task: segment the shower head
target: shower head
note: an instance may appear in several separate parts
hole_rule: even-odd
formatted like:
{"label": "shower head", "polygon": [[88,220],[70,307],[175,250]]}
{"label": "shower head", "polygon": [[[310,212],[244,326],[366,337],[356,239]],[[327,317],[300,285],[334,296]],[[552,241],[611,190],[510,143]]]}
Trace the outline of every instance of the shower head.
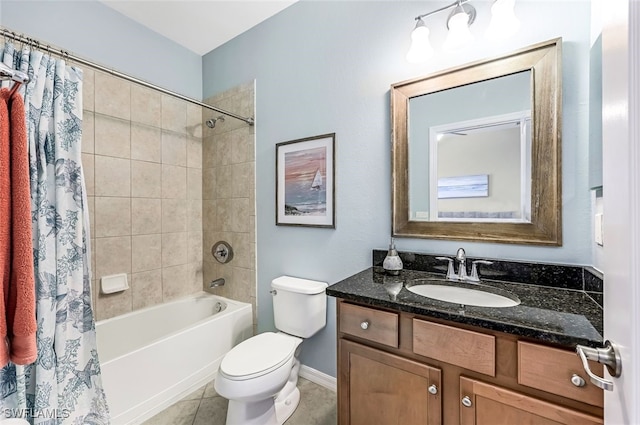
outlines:
{"label": "shower head", "polygon": [[207,126],[208,127],[212,129],[215,128],[216,122],[219,121],[223,121],[223,123],[225,119],[222,115],[215,118],[213,118],[206,121],[205,123]]}

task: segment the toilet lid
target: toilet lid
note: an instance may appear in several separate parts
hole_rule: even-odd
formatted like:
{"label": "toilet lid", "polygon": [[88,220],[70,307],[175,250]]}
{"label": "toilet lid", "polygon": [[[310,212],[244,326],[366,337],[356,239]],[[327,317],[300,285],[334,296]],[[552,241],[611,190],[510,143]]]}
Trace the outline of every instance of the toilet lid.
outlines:
{"label": "toilet lid", "polygon": [[278,368],[288,361],[293,356],[299,340],[289,336],[271,332],[266,332],[261,334],[254,336],[242,342],[229,351],[224,357],[220,365],[220,369],[224,375],[231,379],[243,380],[260,376]]}

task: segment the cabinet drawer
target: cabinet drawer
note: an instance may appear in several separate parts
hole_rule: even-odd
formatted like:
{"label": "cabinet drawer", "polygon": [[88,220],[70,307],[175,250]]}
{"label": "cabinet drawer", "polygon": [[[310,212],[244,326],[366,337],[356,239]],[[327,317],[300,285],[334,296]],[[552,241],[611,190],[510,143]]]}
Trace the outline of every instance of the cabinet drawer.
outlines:
{"label": "cabinet drawer", "polygon": [[339,317],[339,331],[348,334],[362,338],[385,345],[396,348],[398,347],[398,314],[344,303],[341,303]]}
{"label": "cabinet drawer", "polygon": [[413,318],[413,352],[417,354],[448,363],[491,376],[495,376],[495,340],[494,336],[434,323]]}
{"label": "cabinet drawer", "polygon": [[[583,368],[579,358],[575,352],[519,341],[518,346],[518,383],[527,386],[603,408],[603,391],[591,383]],[[603,376],[603,369],[601,364],[590,362],[591,370],[599,376]],[[585,386],[575,386],[571,380],[574,374],[582,378]]]}

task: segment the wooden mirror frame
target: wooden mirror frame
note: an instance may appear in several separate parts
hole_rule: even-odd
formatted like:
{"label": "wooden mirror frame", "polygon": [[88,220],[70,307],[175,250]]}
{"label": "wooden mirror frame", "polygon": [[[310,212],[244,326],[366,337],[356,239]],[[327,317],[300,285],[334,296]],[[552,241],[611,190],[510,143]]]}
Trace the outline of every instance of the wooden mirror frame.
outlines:
{"label": "wooden mirror frame", "polygon": [[[414,79],[391,85],[392,155],[392,236],[404,237],[555,246],[562,246],[561,163],[561,114],[562,104],[561,37],[527,47],[500,57],[475,62]],[[409,102],[410,98],[507,75],[524,71],[531,71],[532,102],[531,205],[531,223],[416,221],[409,220],[408,127]]]}

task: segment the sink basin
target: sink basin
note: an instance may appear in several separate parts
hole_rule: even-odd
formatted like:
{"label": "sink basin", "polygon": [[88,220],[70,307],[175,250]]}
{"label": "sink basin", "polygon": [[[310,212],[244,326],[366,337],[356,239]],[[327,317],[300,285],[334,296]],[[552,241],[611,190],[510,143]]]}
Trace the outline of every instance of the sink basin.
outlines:
{"label": "sink basin", "polygon": [[455,286],[448,284],[418,284],[407,287],[408,290],[418,295],[442,301],[463,305],[485,307],[511,307],[519,305],[520,301],[514,294],[481,285],[474,285],[474,288]]}

